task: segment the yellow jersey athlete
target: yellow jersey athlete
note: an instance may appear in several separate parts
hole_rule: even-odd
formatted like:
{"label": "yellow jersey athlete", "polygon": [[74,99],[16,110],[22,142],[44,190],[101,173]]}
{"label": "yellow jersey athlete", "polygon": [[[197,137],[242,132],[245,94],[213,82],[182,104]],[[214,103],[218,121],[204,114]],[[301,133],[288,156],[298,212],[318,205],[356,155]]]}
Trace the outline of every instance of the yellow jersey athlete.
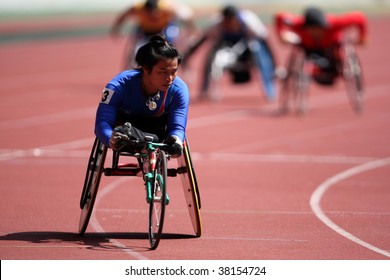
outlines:
{"label": "yellow jersey athlete", "polygon": [[185,25],[191,33],[196,28],[193,19],[193,13],[190,8],[179,3],[175,3],[170,0],[147,0],[145,1],[139,2],[129,8],[119,15],[116,19],[111,30],[111,33],[114,37],[118,35],[121,28],[127,20],[133,20],[135,24],[135,34],[132,34],[130,38],[134,39],[133,41],[128,43],[124,68],[127,69],[133,68],[134,56],[139,47],[145,44],[154,35],[159,34],[163,34],[169,43],[174,44],[177,48],[177,42],[181,31],[180,26]]}

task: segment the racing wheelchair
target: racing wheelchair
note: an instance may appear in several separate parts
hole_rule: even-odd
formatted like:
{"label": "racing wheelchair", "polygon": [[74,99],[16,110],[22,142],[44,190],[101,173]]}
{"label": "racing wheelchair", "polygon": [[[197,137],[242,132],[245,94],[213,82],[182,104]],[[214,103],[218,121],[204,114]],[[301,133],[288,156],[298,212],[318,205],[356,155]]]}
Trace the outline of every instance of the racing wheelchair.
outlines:
{"label": "racing wheelchair", "polygon": [[242,40],[234,44],[223,43],[214,49],[209,58],[209,65],[206,66],[206,73],[209,84],[208,94],[211,100],[218,101],[222,99],[221,89],[222,87],[222,77],[226,71],[229,75],[233,84],[241,84],[249,82],[251,80],[252,76],[251,70],[254,64],[252,54],[247,43]]}
{"label": "racing wheelchair", "polygon": [[303,115],[307,112],[309,93],[309,86],[312,81],[324,86],[332,86],[337,78],[343,78],[349,101],[353,111],[358,114],[363,112],[364,106],[364,97],[363,76],[361,64],[355,48],[353,37],[347,34],[338,50],[334,49],[326,50],[330,55],[334,57],[334,61],[330,60],[321,53],[304,51],[300,46],[300,38],[294,33],[290,31],[286,31],[283,35],[283,39],[292,46],[288,62],[286,75],[282,80],[280,99],[280,108],[282,112],[288,112],[290,105],[298,115]]}
{"label": "racing wheelchair", "polygon": [[[148,233],[150,248],[153,250],[157,248],[161,238],[163,229],[165,210],[170,200],[167,190],[167,178],[180,176],[189,214],[196,237],[200,237],[202,229],[200,212],[201,206],[199,191],[195,173],[191,158],[189,144],[186,138],[183,144],[183,154],[177,158],[178,163],[176,168],[168,168],[168,163],[170,156],[167,151],[167,145],[162,143],[156,143],[152,142],[152,138],[147,138],[142,148],[135,152],[123,151],[116,151],[112,150],[112,163],[108,167],[105,161],[109,148],[102,143],[97,137],[95,139],[88,162],[87,169],[80,201],[81,213],[79,223],[79,232],[82,236],[87,228],[92,213],[100,182],[102,176],[142,176],[146,191],[146,200],[149,205],[148,228]],[[132,157],[136,159],[137,163],[133,162],[130,163],[120,160],[127,157]]]}

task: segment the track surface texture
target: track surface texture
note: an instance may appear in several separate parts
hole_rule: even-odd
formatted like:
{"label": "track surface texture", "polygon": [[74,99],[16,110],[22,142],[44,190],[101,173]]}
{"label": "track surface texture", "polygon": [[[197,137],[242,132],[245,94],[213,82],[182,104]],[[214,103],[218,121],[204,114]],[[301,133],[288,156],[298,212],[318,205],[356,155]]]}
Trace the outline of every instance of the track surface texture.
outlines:
{"label": "track surface texture", "polygon": [[[194,236],[179,178],[170,178],[168,189],[171,201],[167,208],[163,237],[157,250],[149,251],[147,235],[147,207],[142,179],[137,177],[103,177],[92,217],[85,236],[78,236],[79,202],[88,158],[94,139],[93,130],[95,113],[104,85],[119,71],[125,42],[124,38],[114,40],[108,36],[94,36],[6,43],[0,45],[0,82],[2,90],[0,108],[0,259],[18,260],[43,259],[139,259],[144,260],[185,259],[212,259],[327,260],[331,259],[362,260],[390,259],[390,78],[388,70],[390,39],[388,34],[390,19],[382,17],[369,19],[370,41],[358,51],[363,66],[366,91],[365,112],[360,115],[355,114],[349,105],[342,81],[338,81],[333,87],[310,86],[309,112],[303,117],[292,114],[278,115],[277,105],[266,102],[255,79],[244,85],[232,85],[227,76],[222,89],[222,99],[218,102],[198,102],[200,64],[205,54],[201,49],[191,65],[192,74],[185,76],[192,92],[187,134],[201,193],[203,233],[199,239]],[[283,64],[289,51],[288,47],[280,45],[273,34],[272,41],[279,64]],[[22,27],[2,26],[2,33]],[[41,30],[49,27],[37,24],[28,28]],[[51,27],[61,28],[61,23],[56,22]]]}

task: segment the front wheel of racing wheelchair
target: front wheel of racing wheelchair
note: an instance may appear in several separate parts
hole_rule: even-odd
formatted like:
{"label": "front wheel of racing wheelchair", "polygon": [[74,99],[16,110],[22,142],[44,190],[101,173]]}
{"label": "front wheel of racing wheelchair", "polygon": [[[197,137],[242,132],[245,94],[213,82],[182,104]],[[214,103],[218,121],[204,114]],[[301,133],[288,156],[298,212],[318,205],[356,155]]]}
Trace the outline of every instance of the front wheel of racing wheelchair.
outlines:
{"label": "front wheel of racing wheelchair", "polygon": [[364,109],[364,99],[363,76],[362,69],[359,58],[356,52],[354,45],[350,42],[345,42],[342,49],[342,53],[344,57],[342,65],[342,75],[344,79],[349,100],[353,111],[358,114],[362,113]]}
{"label": "front wheel of racing wheelchair", "polygon": [[81,213],[79,223],[79,233],[84,234],[88,225],[90,219],[100,183],[101,177],[103,173],[104,169],[104,164],[108,148],[104,145],[96,138],[95,139],[89,159],[87,167],[86,175],[82,192],[80,202]]}
{"label": "front wheel of racing wheelchair", "polygon": [[294,111],[299,115],[304,115],[307,111],[308,97],[308,93],[309,87],[311,80],[310,70],[311,65],[305,54],[300,48],[294,47],[290,56],[287,68],[287,73],[286,77],[282,80],[280,106],[280,110],[285,113],[289,111],[290,106],[292,106]]}
{"label": "front wheel of racing wheelchair", "polygon": [[[149,243],[151,249],[156,249],[161,238],[165,213],[165,208],[169,201],[167,193],[167,176],[175,177],[180,175],[187,206],[196,237],[201,237],[201,223],[200,210],[201,206],[198,186],[189,150],[188,140],[186,138],[183,144],[183,155],[178,158],[178,168],[168,168],[168,156],[163,149],[157,148],[163,144],[154,143],[155,153],[155,161],[153,169],[153,174],[145,174],[144,181],[147,192],[147,202],[149,203],[148,228]],[[104,145],[96,138],[94,142],[88,163],[86,176],[80,201],[81,214],[79,224],[79,233],[84,234],[87,228],[92,212],[101,179],[102,173],[106,176],[137,176],[144,171],[141,156],[138,154],[138,165],[130,164],[119,164],[119,157],[124,156],[129,156],[129,154],[120,152],[113,151],[113,162],[111,167],[104,167],[107,152],[108,148]]]}

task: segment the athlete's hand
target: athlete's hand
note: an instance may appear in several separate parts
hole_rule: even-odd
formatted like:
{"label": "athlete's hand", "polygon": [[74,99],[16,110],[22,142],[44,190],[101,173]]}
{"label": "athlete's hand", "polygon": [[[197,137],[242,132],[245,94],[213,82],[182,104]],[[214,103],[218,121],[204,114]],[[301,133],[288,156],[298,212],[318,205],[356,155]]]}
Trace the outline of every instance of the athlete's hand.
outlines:
{"label": "athlete's hand", "polygon": [[165,143],[169,145],[168,152],[173,158],[175,158],[181,156],[183,152],[183,144],[179,137],[172,135],[173,136],[169,136],[166,140]]}
{"label": "athlete's hand", "polygon": [[111,137],[109,143],[110,148],[114,150],[119,150],[121,149],[128,144],[128,142],[130,139],[131,135],[130,131],[131,127],[131,123],[125,123],[125,125],[116,127],[113,131],[111,135]]}

